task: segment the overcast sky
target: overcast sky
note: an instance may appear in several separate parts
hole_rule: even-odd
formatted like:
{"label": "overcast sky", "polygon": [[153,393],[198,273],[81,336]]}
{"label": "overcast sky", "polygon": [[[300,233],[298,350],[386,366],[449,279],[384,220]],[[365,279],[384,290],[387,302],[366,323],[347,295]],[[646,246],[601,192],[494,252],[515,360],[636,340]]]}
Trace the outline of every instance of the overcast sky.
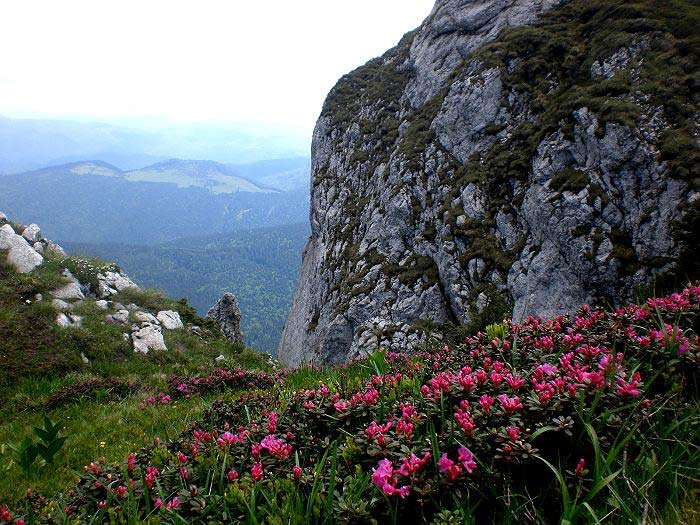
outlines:
{"label": "overcast sky", "polygon": [[418,26],[429,13],[435,0],[281,0],[253,1],[231,0],[0,0],[0,115],[31,116],[109,120],[147,117],[180,121],[253,121],[283,124],[309,130],[315,122],[326,94],[340,76],[395,45],[404,33]]}

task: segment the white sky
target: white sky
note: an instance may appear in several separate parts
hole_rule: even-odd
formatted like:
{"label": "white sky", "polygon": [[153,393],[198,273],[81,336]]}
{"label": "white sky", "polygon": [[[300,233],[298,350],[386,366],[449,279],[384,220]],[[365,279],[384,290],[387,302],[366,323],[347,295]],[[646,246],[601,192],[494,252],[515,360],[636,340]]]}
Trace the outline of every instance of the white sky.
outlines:
{"label": "white sky", "polygon": [[179,121],[254,121],[285,124],[309,131],[317,117],[326,94],[340,76],[395,45],[404,33],[418,26],[429,13],[435,0],[252,0],[0,0],[0,115],[82,118],[109,120],[149,117]]}

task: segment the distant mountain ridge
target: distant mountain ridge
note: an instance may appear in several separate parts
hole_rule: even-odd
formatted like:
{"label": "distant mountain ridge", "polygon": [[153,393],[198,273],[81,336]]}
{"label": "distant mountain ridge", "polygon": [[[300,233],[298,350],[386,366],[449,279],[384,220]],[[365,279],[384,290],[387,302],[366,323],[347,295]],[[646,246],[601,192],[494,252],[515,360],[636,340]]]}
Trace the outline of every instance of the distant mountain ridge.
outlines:
{"label": "distant mountain ridge", "polygon": [[272,126],[237,123],[195,123],[162,125],[160,129],[139,129],[104,123],[40,119],[19,119],[0,116],[0,173],[19,173],[44,167],[89,159],[100,159],[125,170],[131,170],[175,157],[209,159],[223,163],[247,163],[270,159],[278,159],[307,156],[309,148],[308,139],[305,134]]}
{"label": "distant mountain ridge", "polygon": [[299,223],[307,219],[309,206],[309,158],[291,158],[273,162],[248,165],[230,165],[209,161],[171,159],[139,169],[125,171],[103,160],[92,160],[49,167],[19,174],[0,175],[3,190],[0,194],[0,205],[9,213],[25,221],[48,225],[47,232],[50,236],[74,242],[146,244],[164,242],[180,238],[223,233],[244,229]]}

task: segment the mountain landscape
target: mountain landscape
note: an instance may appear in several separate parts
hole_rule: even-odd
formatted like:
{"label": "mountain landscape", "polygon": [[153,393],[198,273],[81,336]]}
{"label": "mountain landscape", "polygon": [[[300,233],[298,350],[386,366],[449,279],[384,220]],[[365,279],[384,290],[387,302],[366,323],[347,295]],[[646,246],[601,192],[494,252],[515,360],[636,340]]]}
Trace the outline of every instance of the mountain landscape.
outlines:
{"label": "mountain landscape", "polygon": [[206,159],[223,163],[250,163],[264,160],[289,158],[307,155],[308,147],[306,137],[269,126],[250,124],[177,124],[157,122],[141,127],[94,122],[0,117],[0,174],[19,173],[46,167],[94,159],[98,159],[124,170],[133,170],[178,156],[183,158]]}
{"label": "mountain landscape", "polygon": [[[0,176],[4,191],[0,195],[0,204],[10,216],[22,217],[23,221],[49,225],[46,234],[62,241],[97,243],[108,242],[138,244],[165,242],[181,238],[212,235],[242,229],[292,224],[306,221],[308,216],[308,180],[302,180],[297,174],[309,161],[302,158],[276,162],[268,167],[255,165],[246,168],[248,175],[238,175],[237,167],[206,161],[168,160],[136,170],[124,171],[101,161],[87,161],[45,168],[31,172]],[[291,174],[283,191],[268,184],[275,176],[283,178],[286,171]]]}
{"label": "mountain landscape", "polygon": [[426,19],[388,52],[340,78],[325,100],[313,134],[310,159],[293,149],[294,137],[231,124],[135,131],[113,125],[24,121],[1,124],[0,228],[0,525],[110,523],[384,524],[690,524],[700,522],[700,153],[700,4],[695,0],[437,0]]}
{"label": "mountain landscape", "polygon": [[141,245],[113,243],[93,244],[65,242],[61,244],[69,253],[94,255],[108,261],[114,261],[138,282],[145,286],[162,290],[170,297],[186,297],[189,304],[203,316],[225,292],[233,292],[239,301],[242,312],[241,326],[246,344],[275,356],[297,281],[303,248],[310,234],[307,222],[291,225],[263,228],[213,236],[180,239],[164,243]]}

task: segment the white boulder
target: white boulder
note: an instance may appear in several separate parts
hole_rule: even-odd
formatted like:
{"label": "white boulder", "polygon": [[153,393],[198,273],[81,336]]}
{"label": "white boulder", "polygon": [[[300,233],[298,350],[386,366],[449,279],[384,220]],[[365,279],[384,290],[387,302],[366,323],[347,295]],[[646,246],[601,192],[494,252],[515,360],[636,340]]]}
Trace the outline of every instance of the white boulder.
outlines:
{"label": "white boulder", "polygon": [[8,250],[7,262],[15,268],[19,273],[28,273],[43,263],[43,257],[33,249],[23,237],[16,234],[13,229],[9,224],[5,224],[0,229],[0,250]]}
{"label": "white boulder", "polygon": [[38,253],[42,255],[44,254],[44,245],[40,242],[35,242],[33,245],[33,249]]}
{"label": "white boulder", "polygon": [[60,326],[66,328],[80,328],[82,325],[82,317],[77,315],[71,314],[60,313],[56,319],[56,323]]}
{"label": "white boulder", "polygon": [[134,351],[138,353],[148,354],[152,350],[167,350],[160,327],[152,325],[147,325],[142,328],[132,333],[132,339]]}
{"label": "white boulder", "polygon": [[63,310],[62,311],[71,309],[72,305],[67,302],[60,299],[52,299],[52,305],[59,310]]}
{"label": "white boulder", "polygon": [[34,224],[31,224],[25,228],[22,235],[28,242],[35,243],[41,239],[41,231],[38,225]]}
{"label": "white boulder", "polygon": [[156,317],[151,314],[147,312],[141,311],[137,311],[133,313],[133,317],[136,322],[143,324],[149,324],[156,325],[160,324]]}
{"label": "white boulder", "polygon": [[110,324],[119,324],[124,325],[129,322],[129,311],[122,309],[113,314],[107,314],[105,317],[105,321]]}
{"label": "white boulder", "polygon": [[98,300],[95,302],[95,306],[100,309],[105,310],[109,309],[109,301],[105,300]]}
{"label": "white boulder", "polygon": [[178,312],[170,310],[166,310],[158,312],[157,317],[158,320],[165,329],[173,330],[174,329],[180,329],[185,328]]}
{"label": "white boulder", "polygon": [[131,288],[138,289],[139,287],[125,274],[121,272],[114,272],[108,271],[97,275],[99,283],[99,293],[102,298],[105,298],[127,289]]}
{"label": "white boulder", "polygon": [[66,301],[83,300],[85,297],[82,291],[79,281],[73,276],[69,270],[64,269],[62,275],[68,282],[67,284],[51,292],[51,294],[54,298]]}

